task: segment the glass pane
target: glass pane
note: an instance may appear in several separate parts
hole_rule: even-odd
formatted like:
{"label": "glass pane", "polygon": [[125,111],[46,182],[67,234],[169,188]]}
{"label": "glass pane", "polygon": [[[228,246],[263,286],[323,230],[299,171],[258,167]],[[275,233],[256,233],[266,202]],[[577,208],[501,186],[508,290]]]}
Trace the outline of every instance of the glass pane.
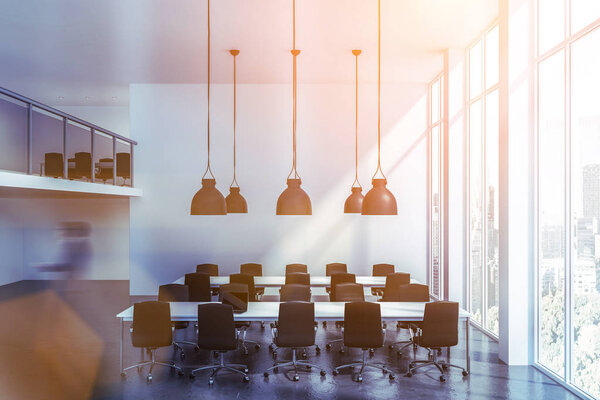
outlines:
{"label": "glass pane", "polygon": [[538,11],[539,19],[538,36],[539,34],[539,55],[544,53],[556,45],[564,40],[565,5],[564,0],[538,0],[539,7]]}
{"label": "glass pane", "polygon": [[564,348],[565,344],[564,327],[564,303],[565,223],[564,148],[565,144],[564,121],[565,102],[564,97],[564,51],[560,51],[539,65],[539,181],[538,199],[539,203],[539,267],[539,350],[539,362],[559,375],[564,377]]}
{"label": "glass pane", "polygon": [[130,156],[131,150],[131,145],[128,143],[117,139],[117,180],[116,184],[124,186],[131,186],[131,160]]}
{"label": "glass pane", "polygon": [[481,93],[482,87],[482,44],[481,39],[469,52],[469,98],[472,98],[476,96]]}
{"label": "glass pane", "polygon": [[25,104],[14,100],[0,94],[0,169],[26,173],[27,171],[27,108]]}
{"label": "glass pane", "polygon": [[483,241],[482,200],[482,108],[481,101],[477,101],[470,106],[469,139],[469,191],[470,239],[470,308],[474,320],[481,324],[482,321],[482,284],[483,280],[482,259]]}
{"label": "glass pane", "polygon": [[600,214],[600,112],[597,98],[600,91],[600,77],[598,73],[600,66],[600,28],[576,41],[572,47],[571,126],[572,151],[571,158],[571,187],[573,232],[572,245],[572,289],[573,321],[572,373],[574,384],[595,397],[600,397],[600,381],[597,376],[600,369],[600,237],[598,229]]}
{"label": "glass pane", "polygon": [[571,0],[571,33],[574,34],[600,17],[600,1],[596,0]]}
{"label": "glass pane", "polygon": [[38,175],[44,175],[54,177],[63,177],[63,118],[33,107],[32,124],[32,173]]}
{"label": "glass pane", "polygon": [[485,131],[486,139],[486,182],[487,186],[486,195],[487,218],[486,235],[486,249],[487,255],[486,259],[487,289],[486,297],[487,301],[486,328],[497,335],[499,331],[498,321],[499,293],[499,231],[498,208],[499,194],[498,190],[499,174],[499,113],[498,90],[495,90],[486,96],[486,127]]}
{"label": "glass pane", "polygon": [[88,128],[72,122],[69,122],[67,129],[67,144],[68,166],[68,173],[69,179],[83,180],[90,181],[91,179],[91,132]]}
{"label": "glass pane", "polygon": [[431,140],[431,229],[431,293],[439,297],[441,293],[440,292],[441,277],[440,272],[440,241],[441,237],[440,232],[440,126],[432,127]]}
{"label": "glass pane", "polygon": [[431,108],[430,112],[431,118],[431,124],[438,122],[440,119],[440,83],[437,79],[431,87]]}
{"label": "glass pane", "polygon": [[95,176],[96,182],[106,183],[108,181],[112,184],[113,178],[113,143],[112,136],[106,135],[100,132],[95,132],[94,153],[94,160]]}
{"label": "glass pane", "polygon": [[499,75],[499,28],[497,24],[486,36],[485,56],[486,88],[488,88],[498,83]]}

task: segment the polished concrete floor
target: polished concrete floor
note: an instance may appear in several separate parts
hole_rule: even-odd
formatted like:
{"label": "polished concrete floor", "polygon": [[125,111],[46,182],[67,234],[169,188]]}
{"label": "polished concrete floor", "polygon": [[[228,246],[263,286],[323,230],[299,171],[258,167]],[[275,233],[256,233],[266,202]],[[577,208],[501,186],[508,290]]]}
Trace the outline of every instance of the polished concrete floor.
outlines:
{"label": "polished concrete floor", "polygon": [[[155,368],[151,385],[146,382],[147,368],[139,373],[133,368],[124,380],[119,376],[119,323],[114,315],[141,298],[128,296],[128,281],[91,281],[71,282],[23,281],[0,287],[0,314],[3,318],[0,327],[0,397],[10,399],[231,399],[401,399],[573,399],[577,397],[532,367],[508,367],[497,360],[497,343],[471,328],[471,375],[464,378],[459,370],[451,370],[445,383],[438,381],[439,373],[434,369],[422,370],[410,378],[405,376],[408,363],[413,355],[411,350],[406,350],[401,357],[386,348],[378,349],[372,359],[385,362],[395,373],[396,379],[391,381],[380,372],[373,370],[363,373],[363,383],[355,382],[349,371],[334,377],[331,373],[334,366],[360,359],[360,350],[348,349],[343,355],[335,350],[325,351],[324,343],[339,337],[342,332],[331,322],[325,329],[320,325],[317,334],[317,342],[323,349],[319,356],[310,348],[308,357],[312,362],[325,368],[328,374],[322,378],[317,371],[300,373],[300,382],[292,382],[292,375],[282,369],[266,378],[262,377],[264,370],[272,365],[273,359],[268,349],[270,329],[261,330],[259,324],[253,324],[247,338],[260,341],[264,345],[258,351],[251,347],[247,357],[239,350],[226,355],[226,361],[247,364],[250,371],[251,382],[245,384],[238,374],[219,374],[211,388],[208,384],[208,373],[203,373],[191,380],[187,374],[182,377],[162,367]],[[211,362],[211,354],[205,351],[195,352],[189,348],[182,363],[187,373],[197,366]],[[462,341],[451,353],[450,362],[465,365],[465,347]],[[139,361],[140,351],[132,348],[126,341],[126,366]],[[158,351],[158,359],[180,361],[171,347]],[[387,330],[387,340],[406,338],[406,331]],[[177,340],[194,340],[191,328],[186,332],[177,332]],[[291,351],[280,350],[278,357],[289,358]],[[419,350],[416,358],[426,357],[425,351]],[[464,339],[464,326],[459,334]]]}

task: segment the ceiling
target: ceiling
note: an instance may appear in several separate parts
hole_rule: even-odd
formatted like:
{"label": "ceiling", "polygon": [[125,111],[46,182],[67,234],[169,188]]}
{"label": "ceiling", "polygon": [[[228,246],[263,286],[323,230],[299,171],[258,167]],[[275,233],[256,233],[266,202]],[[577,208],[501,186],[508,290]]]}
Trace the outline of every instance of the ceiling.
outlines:
{"label": "ceiling", "polygon": [[[132,83],[206,83],[206,0],[112,0],[92,1],[70,0],[41,1],[37,0],[0,0],[0,85],[50,104],[79,105],[128,104],[128,86]],[[382,82],[427,82],[441,71],[443,48],[464,48],[497,17],[499,0],[382,0]],[[211,82],[232,82],[232,58],[227,49],[240,48],[238,59],[238,81],[242,83],[274,83],[291,82],[292,0],[212,0],[211,5]],[[300,83],[344,83],[354,81],[354,62],[351,49],[358,48],[364,51],[359,58],[361,82],[375,82],[377,77],[377,0],[296,0],[296,46],[303,51],[298,58],[298,79]]]}

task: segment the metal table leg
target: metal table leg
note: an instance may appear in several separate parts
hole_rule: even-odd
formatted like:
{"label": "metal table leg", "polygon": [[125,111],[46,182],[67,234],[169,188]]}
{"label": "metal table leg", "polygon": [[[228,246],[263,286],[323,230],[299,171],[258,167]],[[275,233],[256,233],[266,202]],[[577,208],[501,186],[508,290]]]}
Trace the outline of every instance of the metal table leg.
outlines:
{"label": "metal table leg", "polygon": [[470,344],[469,335],[469,329],[470,325],[469,322],[469,318],[467,318],[465,323],[466,333],[466,368],[468,373],[470,374],[470,353],[469,342]]}
{"label": "metal table leg", "polygon": [[120,318],[120,327],[121,331],[120,338],[120,372],[123,373],[124,367],[124,359],[123,350],[124,330],[124,323],[123,318]]}

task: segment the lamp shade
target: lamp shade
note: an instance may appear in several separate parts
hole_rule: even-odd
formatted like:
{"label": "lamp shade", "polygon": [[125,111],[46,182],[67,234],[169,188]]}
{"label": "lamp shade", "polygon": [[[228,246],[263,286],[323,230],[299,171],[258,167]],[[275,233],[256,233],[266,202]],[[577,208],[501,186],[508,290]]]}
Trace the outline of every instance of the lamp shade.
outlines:
{"label": "lamp shade", "polygon": [[373,186],[363,198],[361,215],[397,215],[397,204],[394,195],[386,188],[387,180],[385,179],[373,179],[372,182]]}
{"label": "lamp shade", "polygon": [[345,202],[344,209],[344,213],[362,213],[362,208],[364,196],[363,196],[361,187],[351,187],[351,193]]}
{"label": "lamp shade", "polygon": [[287,179],[287,183],[288,187],[282,192],[277,201],[276,215],[312,215],[312,208],[310,199],[306,192],[301,187],[301,179]]}
{"label": "lamp shade", "polygon": [[191,215],[227,215],[227,205],[224,197],[216,187],[216,179],[202,179],[202,188],[197,192],[193,198],[191,206]]}
{"label": "lamp shade", "polygon": [[244,197],[240,193],[240,187],[230,187],[230,194],[226,197],[227,213],[248,213],[247,203]]}

